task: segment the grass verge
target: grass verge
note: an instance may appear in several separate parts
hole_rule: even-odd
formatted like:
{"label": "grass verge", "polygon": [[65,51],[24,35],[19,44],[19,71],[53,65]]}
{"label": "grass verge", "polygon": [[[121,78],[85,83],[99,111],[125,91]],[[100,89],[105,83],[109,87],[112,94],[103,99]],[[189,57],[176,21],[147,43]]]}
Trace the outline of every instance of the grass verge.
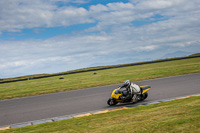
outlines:
{"label": "grass verge", "polygon": [[192,73],[200,73],[200,57],[196,58],[186,59],[171,61],[156,63],[133,66],[103,70],[95,71],[98,74],[93,75],[94,72],[86,72],[67,75],[63,75],[64,79],[60,80],[58,76],[40,79],[31,80],[23,81],[8,83],[0,84],[0,100],[10,99],[19,97],[23,97],[44,94],[58,92],[73,90],[86,88],[114,84],[122,83],[123,81],[128,79],[132,81],[146,80],[149,79],[165,77],[172,76],[187,74]]}
{"label": "grass verge", "polygon": [[30,133],[36,133],[34,132],[41,133],[45,132],[66,133],[70,132],[75,133],[83,132],[92,133],[106,133],[115,132],[122,133],[127,132],[127,133],[131,132],[142,133],[160,133],[167,132],[171,133],[176,132],[185,132],[200,133],[200,96],[195,96],[188,98],[175,100],[167,102],[149,105],[131,108],[123,110],[115,111],[102,114],[98,114],[84,117],[76,118],[60,121],[25,127],[2,131],[2,133],[19,133],[23,132]]}

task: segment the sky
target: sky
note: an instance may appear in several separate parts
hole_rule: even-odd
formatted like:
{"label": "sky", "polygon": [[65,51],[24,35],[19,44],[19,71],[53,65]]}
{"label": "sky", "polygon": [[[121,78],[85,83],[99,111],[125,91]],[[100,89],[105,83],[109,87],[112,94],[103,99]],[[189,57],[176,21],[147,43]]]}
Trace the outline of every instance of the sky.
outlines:
{"label": "sky", "polygon": [[90,67],[129,63],[181,56],[187,56],[187,55],[200,52],[200,0],[33,0],[0,0],[0,78],[9,78],[27,75],[48,73],[48,74]]}

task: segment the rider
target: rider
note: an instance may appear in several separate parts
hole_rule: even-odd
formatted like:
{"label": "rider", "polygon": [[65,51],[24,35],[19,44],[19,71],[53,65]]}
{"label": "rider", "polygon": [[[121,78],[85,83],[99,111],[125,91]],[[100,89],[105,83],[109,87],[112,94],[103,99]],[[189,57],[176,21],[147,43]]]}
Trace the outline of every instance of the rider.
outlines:
{"label": "rider", "polygon": [[[137,97],[141,94],[141,90],[140,87],[136,84],[132,82],[128,81],[130,80],[125,80],[127,81],[124,81],[124,83],[120,88],[120,89],[123,88],[127,88],[125,89],[129,92],[128,93],[126,96],[122,95],[121,98],[123,99],[127,99],[125,98],[131,97],[133,101],[138,101],[139,99],[139,97]],[[134,96],[134,97],[131,96],[135,95]]]}

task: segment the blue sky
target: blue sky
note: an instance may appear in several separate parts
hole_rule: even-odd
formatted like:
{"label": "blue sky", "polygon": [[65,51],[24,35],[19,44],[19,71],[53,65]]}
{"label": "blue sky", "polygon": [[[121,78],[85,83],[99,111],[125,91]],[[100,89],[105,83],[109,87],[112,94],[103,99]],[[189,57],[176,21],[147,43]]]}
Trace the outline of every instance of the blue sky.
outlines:
{"label": "blue sky", "polygon": [[197,0],[143,0],[79,0],[37,0],[33,1],[29,0],[0,0],[0,78],[6,78],[34,74],[62,72],[76,69],[96,66],[120,64],[159,59],[177,56],[183,56],[199,52],[200,46],[200,6],[200,2]]}

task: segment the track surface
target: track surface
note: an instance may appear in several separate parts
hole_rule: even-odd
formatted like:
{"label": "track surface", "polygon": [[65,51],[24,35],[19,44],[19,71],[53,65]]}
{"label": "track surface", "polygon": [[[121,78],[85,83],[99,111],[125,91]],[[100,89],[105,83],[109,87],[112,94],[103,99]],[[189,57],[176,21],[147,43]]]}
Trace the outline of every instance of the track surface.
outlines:
{"label": "track surface", "polygon": [[[43,119],[60,116],[90,111],[111,108],[107,105],[107,101],[110,96],[112,90],[120,86],[121,84],[111,85],[107,86],[90,88],[86,89],[65,92],[42,95],[16,99],[0,101],[0,126],[2,126],[19,123],[30,121]],[[149,91],[149,97],[144,101],[151,101],[172,98],[180,96],[190,95],[200,93],[200,73],[195,73],[197,74],[192,74],[172,77],[155,79],[135,82],[139,85],[149,85],[153,88]]]}

